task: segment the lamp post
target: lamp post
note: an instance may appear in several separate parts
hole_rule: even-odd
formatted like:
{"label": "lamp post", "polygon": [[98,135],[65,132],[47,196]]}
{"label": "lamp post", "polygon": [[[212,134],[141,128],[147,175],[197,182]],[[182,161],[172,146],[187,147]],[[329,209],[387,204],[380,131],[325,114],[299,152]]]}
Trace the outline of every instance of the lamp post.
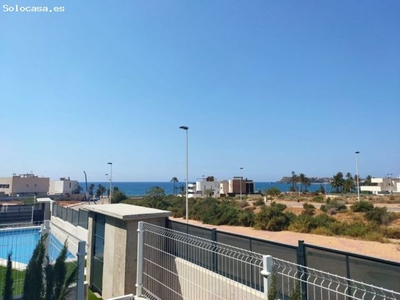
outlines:
{"label": "lamp post", "polygon": [[[83,171],[83,172],[85,176],[86,189],[84,199],[84,201],[86,201],[87,191],[88,188],[87,183],[87,175],[85,171]],[[90,205],[90,202],[89,203]]]}
{"label": "lamp post", "polygon": [[186,220],[188,224],[188,215],[189,217],[188,210],[188,131],[189,127],[185,126],[180,126],[179,128],[186,131]]}
{"label": "lamp post", "polygon": [[[107,178],[107,181],[106,182],[110,181],[109,180],[108,174],[109,175],[108,173],[105,174]],[[110,191],[108,194],[108,198],[109,196]]]}
{"label": "lamp post", "polygon": [[392,193],[392,179],[391,181],[392,177],[393,174],[389,173],[391,174],[387,174],[387,175],[389,179],[390,193],[391,195]]}
{"label": "lamp post", "polygon": [[109,203],[111,203],[112,195],[112,162],[108,162],[108,164],[109,164],[111,168],[110,177],[110,190]]}
{"label": "lamp post", "polygon": [[359,181],[358,166],[358,154],[361,152],[357,151],[355,153],[356,168],[357,182],[357,193],[358,203],[360,200],[360,196]]}
{"label": "lamp post", "polygon": [[242,173],[243,167],[240,167],[241,172],[240,176],[241,174],[240,179],[240,200],[242,200]]}

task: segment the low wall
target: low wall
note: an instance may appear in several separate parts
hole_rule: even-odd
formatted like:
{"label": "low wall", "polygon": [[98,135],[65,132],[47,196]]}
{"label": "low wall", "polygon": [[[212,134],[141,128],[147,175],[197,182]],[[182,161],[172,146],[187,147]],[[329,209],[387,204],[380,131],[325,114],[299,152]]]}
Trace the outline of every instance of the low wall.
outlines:
{"label": "low wall", "polygon": [[[254,289],[204,268],[180,258],[174,258],[175,270],[178,275],[178,286],[175,287],[180,291],[182,299],[215,299],[238,300],[252,299],[253,300],[262,300],[266,299],[265,294],[255,289]],[[165,300],[165,295],[156,295]]]}
{"label": "low wall", "polygon": [[51,216],[51,222],[50,226],[51,232],[61,243],[64,243],[65,239],[68,238],[68,247],[70,252],[75,255],[78,250],[78,241],[85,241],[88,248],[91,245],[88,241],[88,230],[84,228],[79,226],[75,226],[72,224],[57,217]]}

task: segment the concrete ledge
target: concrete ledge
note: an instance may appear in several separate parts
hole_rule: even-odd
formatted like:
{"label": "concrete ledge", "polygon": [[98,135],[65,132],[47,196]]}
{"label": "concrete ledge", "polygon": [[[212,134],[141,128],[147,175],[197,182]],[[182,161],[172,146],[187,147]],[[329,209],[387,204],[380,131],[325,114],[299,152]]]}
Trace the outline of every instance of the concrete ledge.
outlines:
{"label": "concrete ledge", "polygon": [[173,212],[156,209],[126,204],[118,204],[91,205],[85,205],[83,209],[108,216],[126,221],[133,220],[147,220],[155,218],[169,217]]}

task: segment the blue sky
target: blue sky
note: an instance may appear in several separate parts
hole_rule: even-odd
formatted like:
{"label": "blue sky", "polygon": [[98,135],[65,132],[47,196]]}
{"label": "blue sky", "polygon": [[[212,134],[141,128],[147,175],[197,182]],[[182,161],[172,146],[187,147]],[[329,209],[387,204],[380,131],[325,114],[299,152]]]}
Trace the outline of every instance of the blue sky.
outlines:
{"label": "blue sky", "polygon": [[[175,176],[181,181],[185,181],[185,132],[178,127],[184,125],[189,126],[189,181],[210,174],[222,180],[241,175],[256,181],[275,181],[294,172],[310,176],[332,176],[339,171],[355,173],[355,151],[360,151],[358,162],[360,176],[382,177],[389,173],[400,176],[400,2],[394,0],[380,1],[237,1],[233,0],[171,1],[141,1],[11,0],[3,3],[0,15],[0,90],[1,107],[0,177],[30,172],[53,179],[68,176],[83,183],[85,170],[89,181],[106,181],[105,173],[110,173],[108,162],[113,162],[113,181],[168,181]],[[4,5],[24,5],[65,6],[64,13],[4,12]]]}

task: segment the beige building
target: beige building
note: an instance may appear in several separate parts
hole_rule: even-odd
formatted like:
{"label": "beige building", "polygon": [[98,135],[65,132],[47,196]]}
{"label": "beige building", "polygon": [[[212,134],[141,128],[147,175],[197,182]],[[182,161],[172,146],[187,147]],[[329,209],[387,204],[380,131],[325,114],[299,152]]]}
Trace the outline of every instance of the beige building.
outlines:
{"label": "beige building", "polygon": [[51,195],[64,195],[73,194],[73,192],[77,189],[78,185],[78,181],[74,180],[70,180],[69,176],[68,178],[60,178],[60,180],[51,180],[50,183],[48,194]]}
{"label": "beige building", "polygon": [[31,173],[21,174],[17,175],[15,174],[11,177],[6,177],[0,178],[0,194],[8,196],[29,196],[33,195],[40,196],[47,196],[49,189],[50,179],[47,177],[39,177]]}

